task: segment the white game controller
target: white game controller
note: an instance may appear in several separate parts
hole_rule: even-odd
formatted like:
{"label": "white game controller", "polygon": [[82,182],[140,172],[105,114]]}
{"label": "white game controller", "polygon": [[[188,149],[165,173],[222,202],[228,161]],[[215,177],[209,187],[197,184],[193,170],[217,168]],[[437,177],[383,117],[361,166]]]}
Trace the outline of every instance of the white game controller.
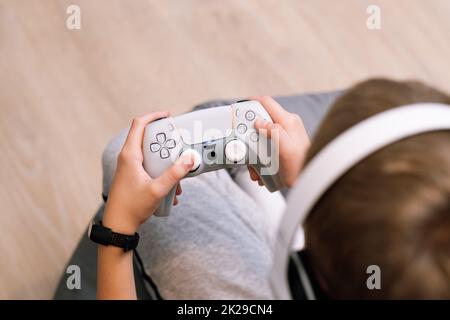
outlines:
{"label": "white game controller", "polygon": [[[279,190],[282,186],[278,174],[278,151],[275,143],[256,132],[253,124],[257,118],[272,122],[271,117],[258,101],[241,101],[230,105],[212,108],[192,112],[172,118],[163,118],[148,124],[145,130],[143,145],[144,167],[150,176],[154,178],[160,175],[172,165],[182,155],[191,154],[195,162],[187,177],[195,176],[205,172],[244,165],[249,165],[256,169],[268,190],[273,191]],[[169,216],[177,188],[173,188],[163,200],[155,213],[156,216]]]}

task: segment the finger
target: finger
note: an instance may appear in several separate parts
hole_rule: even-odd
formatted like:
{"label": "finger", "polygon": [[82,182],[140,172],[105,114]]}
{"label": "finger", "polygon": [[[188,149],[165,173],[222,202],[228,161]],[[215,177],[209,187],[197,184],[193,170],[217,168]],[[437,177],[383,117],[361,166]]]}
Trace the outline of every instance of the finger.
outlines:
{"label": "finger", "polygon": [[282,124],[284,126],[286,120],[290,114],[277,102],[271,97],[269,96],[261,96],[257,97],[254,97],[251,99],[259,101],[269,114],[274,122]]}
{"label": "finger", "polygon": [[142,155],[142,144],[144,132],[146,125],[153,121],[166,117],[170,114],[166,111],[161,111],[163,112],[158,112],[150,113],[140,117],[133,119],[132,124],[128,133],[123,149],[133,155],[140,156]]}
{"label": "finger", "polygon": [[176,195],[181,195],[182,191],[181,185],[182,184],[178,183],[176,191]]}
{"label": "finger", "polygon": [[158,187],[158,192],[166,196],[174,186],[175,187],[183,177],[185,177],[187,173],[191,170],[194,163],[192,156],[188,155],[176,160],[174,164],[170,168],[164,172],[160,176],[153,180],[152,184]]}
{"label": "finger", "polygon": [[258,180],[259,187],[260,186],[264,186],[264,182],[263,184],[262,180]]}
{"label": "finger", "polygon": [[251,180],[256,181],[260,180],[259,179],[259,176],[257,172],[253,167],[249,166],[248,167],[248,168]]}
{"label": "finger", "polygon": [[260,186],[262,186],[263,185],[261,179],[261,178],[258,173],[256,169],[252,167],[248,166],[249,174],[250,172],[250,177],[252,181],[257,181]]}
{"label": "finger", "polygon": [[[292,150],[294,150],[293,143],[291,138],[286,131],[281,125],[268,122],[261,124],[255,125],[255,127],[259,133],[261,135],[272,141],[272,145],[276,147],[275,151],[279,158],[278,159],[279,161],[282,157],[284,159],[288,158],[292,154]],[[303,143],[304,139],[294,142],[297,143]]]}
{"label": "finger", "polygon": [[255,121],[254,126],[257,131],[264,136],[269,139],[276,138],[282,141],[284,141],[282,140],[288,141],[289,137],[286,131],[280,124],[268,122],[259,119]]}

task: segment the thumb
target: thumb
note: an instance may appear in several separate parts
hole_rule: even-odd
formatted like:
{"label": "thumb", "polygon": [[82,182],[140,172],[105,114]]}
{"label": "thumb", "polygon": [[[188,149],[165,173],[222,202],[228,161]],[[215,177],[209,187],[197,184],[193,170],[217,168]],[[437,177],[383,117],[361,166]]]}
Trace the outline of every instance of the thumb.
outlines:
{"label": "thumb", "polygon": [[165,195],[169,193],[171,189],[177,185],[181,179],[185,177],[188,172],[192,169],[194,162],[192,156],[186,155],[176,160],[174,164],[161,175],[152,181],[157,185],[159,190]]}

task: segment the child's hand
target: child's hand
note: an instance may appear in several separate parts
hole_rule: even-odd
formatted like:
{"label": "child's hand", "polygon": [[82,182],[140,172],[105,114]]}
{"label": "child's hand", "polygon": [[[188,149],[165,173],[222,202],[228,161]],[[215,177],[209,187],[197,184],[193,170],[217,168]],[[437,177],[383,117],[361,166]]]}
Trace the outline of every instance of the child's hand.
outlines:
{"label": "child's hand", "polygon": [[[255,129],[269,138],[271,138],[274,130],[278,130],[279,144],[279,172],[282,183],[287,187],[292,187],[301,170],[306,153],[310,145],[310,141],[302,121],[300,117],[296,114],[290,113],[283,109],[273,98],[266,96],[261,97],[254,97],[253,100],[259,101],[269,114],[274,122],[274,124],[260,120],[255,121]],[[263,185],[257,173],[253,168],[249,167],[250,175],[252,180],[258,181],[260,185]]]}
{"label": "child's hand", "polygon": [[[147,124],[160,118],[169,116],[167,112],[155,112],[143,116],[133,120],[132,124],[125,143],[119,155],[117,166],[111,189],[106,205],[105,214],[103,220],[103,224],[117,232],[128,234],[133,234],[142,223],[149,219],[158,206],[160,202],[169,192],[175,186],[177,186],[177,196],[182,192],[178,182],[189,172],[193,165],[191,157],[178,159],[169,169],[156,179],[152,179],[143,168],[143,159],[142,146],[144,131]],[[175,198],[175,205],[177,201]]]}

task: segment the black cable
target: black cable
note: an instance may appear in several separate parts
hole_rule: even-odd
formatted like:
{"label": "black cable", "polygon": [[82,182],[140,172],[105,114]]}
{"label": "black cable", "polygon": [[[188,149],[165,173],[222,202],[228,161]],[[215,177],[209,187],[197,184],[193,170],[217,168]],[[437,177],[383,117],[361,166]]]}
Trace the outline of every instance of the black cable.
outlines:
{"label": "black cable", "polygon": [[157,300],[164,300],[160,294],[158,289],[156,285],[151,278],[145,271],[144,267],[143,262],[136,249],[133,249],[134,253],[140,266],[141,271],[143,279],[148,283],[154,292],[155,295]]}

